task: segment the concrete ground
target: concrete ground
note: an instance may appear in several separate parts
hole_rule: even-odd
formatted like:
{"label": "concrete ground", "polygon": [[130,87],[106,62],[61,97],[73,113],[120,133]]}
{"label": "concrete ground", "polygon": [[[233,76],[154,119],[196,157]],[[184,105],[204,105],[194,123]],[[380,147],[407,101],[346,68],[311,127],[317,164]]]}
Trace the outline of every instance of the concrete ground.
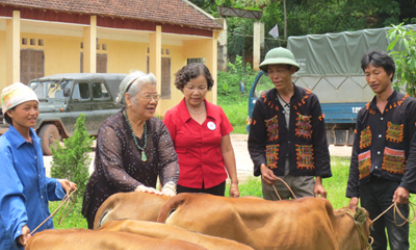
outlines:
{"label": "concrete ground", "polygon": [[[231,139],[235,154],[237,170],[237,173],[240,181],[244,180],[250,176],[253,176],[253,164],[249,155],[247,147],[247,135],[243,134],[231,134]],[[331,156],[339,156],[350,157],[351,155],[352,147],[344,146],[336,146],[330,145],[329,149]],[[44,162],[46,170],[46,175],[50,177],[50,169],[52,158],[52,156],[44,156]],[[89,166],[90,173],[94,170],[94,160],[95,152],[89,153],[91,159],[90,168]]]}

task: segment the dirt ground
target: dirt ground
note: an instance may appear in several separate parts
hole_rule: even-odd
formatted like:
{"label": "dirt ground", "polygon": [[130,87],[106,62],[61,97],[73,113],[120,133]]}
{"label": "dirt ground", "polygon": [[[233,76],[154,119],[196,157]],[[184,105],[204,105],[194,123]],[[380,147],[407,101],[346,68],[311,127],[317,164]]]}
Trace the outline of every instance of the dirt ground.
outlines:
{"label": "dirt ground", "polygon": [[[248,135],[242,134],[231,134],[231,139],[235,154],[237,170],[237,172],[240,182],[244,180],[253,175],[253,164],[249,155],[247,147],[247,139]],[[330,145],[329,149],[331,156],[339,156],[350,157],[352,148],[347,146],[340,146],[342,147]],[[52,157],[50,156],[44,156],[44,160],[46,171],[46,175],[49,176],[50,172],[50,168]],[[90,166],[90,172],[94,171],[93,170],[94,152],[89,153],[91,161]]]}
{"label": "dirt ground", "polygon": [[[236,159],[237,173],[240,180],[244,180],[250,176],[253,176],[253,164],[250,157],[248,152],[247,143],[248,135],[242,134],[231,134],[232,146],[233,144]],[[338,146],[330,145],[329,149],[331,156],[336,156],[351,157],[352,147],[346,146]]]}

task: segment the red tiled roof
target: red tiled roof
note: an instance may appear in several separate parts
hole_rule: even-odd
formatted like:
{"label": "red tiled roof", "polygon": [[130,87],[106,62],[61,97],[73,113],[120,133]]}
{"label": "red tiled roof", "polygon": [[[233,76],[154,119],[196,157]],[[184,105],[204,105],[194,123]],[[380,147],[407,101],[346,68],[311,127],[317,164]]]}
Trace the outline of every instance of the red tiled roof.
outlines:
{"label": "red tiled roof", "polygon": [[38,8],[48,10],[61,11],[73,13],[79,13],[91,15],[98,15],[123,18],[133,19],[183,25],[193,27],[209,29],[221,29],[222,27],[213,20],[209,18],[200,11],[196,9],[186,2],[181,0],[0,0],[0,5],[6,5],[20,7]]}

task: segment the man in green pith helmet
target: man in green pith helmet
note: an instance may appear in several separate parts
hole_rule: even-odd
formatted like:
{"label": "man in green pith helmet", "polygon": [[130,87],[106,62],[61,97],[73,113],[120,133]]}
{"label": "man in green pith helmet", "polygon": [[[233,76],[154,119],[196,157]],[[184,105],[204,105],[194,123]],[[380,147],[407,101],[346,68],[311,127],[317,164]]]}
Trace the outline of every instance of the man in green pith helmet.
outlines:
{"label": "man in green pith helmet", "polygon": [[322,184],[322,178],[331,177],[330,160],[326,137],[324,118],[317,96],[307,89],[296,86],[292,81],[292,75],[300,68],[290,50],[280,47],[269,50],[264,60],[260,65],[260,69],[267,73],[275,87],[267,91],[257,100],[253,111],[248,142],[248,148],[254,164],[254,176],[262,176],[262,186],[263,198],[269,200],[279,200],[273,185],[282,199],[294,198],[284,183],[278,180],[278,177],[284,180],[293,191],[296,198],[311,196],[322,197],[326,198],[326,191]]}

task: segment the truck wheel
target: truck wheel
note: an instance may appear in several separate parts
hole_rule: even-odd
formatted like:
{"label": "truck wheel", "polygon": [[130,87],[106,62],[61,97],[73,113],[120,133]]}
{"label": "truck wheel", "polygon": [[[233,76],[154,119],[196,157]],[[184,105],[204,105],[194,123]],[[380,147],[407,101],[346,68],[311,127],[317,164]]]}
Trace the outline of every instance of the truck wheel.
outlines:
{"label": "truck wheel", "polygon": [[326,130],[326,135],[328,147],[330,145],[334,145],[335,143],[335,134],[334,130],[330,129]]}
{"label": "truck wheel", "polygon": [[58,128],[53,124],[48,124],[46,125],[45,125],[40,129],[39,136],[41,140],[41,147],[44,155],[51,155],[52,153],[50,146],[51,147],[52,146],[57,147],[55,141],[56,140],[60,141],[61,139]]}
{"label": "truck wheel", "polygon": [[347,146],[353,146],[354,141],[355,137],[354,129],[350,128],[348,131],[348,139]]}

